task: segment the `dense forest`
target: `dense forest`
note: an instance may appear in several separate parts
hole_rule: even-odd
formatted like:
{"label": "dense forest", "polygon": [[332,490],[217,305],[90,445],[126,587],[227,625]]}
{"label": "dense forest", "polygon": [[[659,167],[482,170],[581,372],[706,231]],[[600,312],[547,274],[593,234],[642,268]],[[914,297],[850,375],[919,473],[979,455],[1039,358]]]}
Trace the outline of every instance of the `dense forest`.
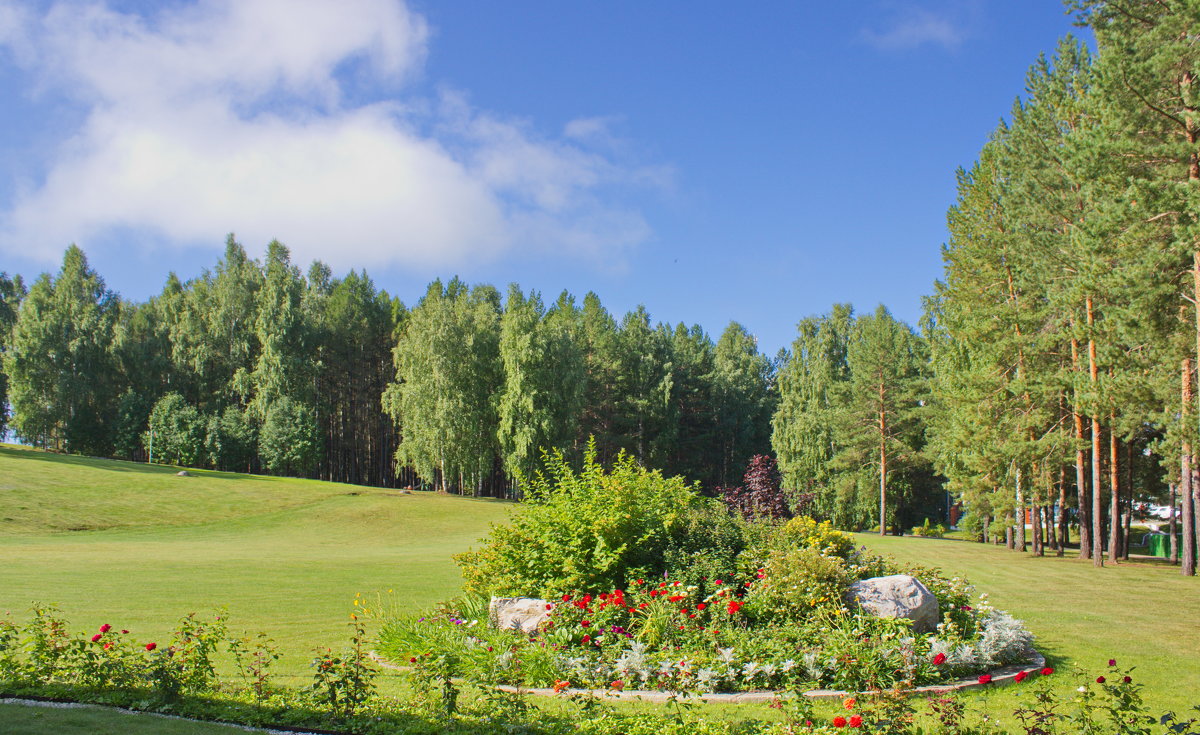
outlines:
{"label": "dense forest", "polygon": [[271,243],[262,262],[251,258],[231,235],[215,269],[185,282],[171,275],[158,297],[132,304],[109,291],[78,248],[68,248],[60,270],[30,283],[0,273],[0,416],[25,442],[62,451],[307,476],[383,486],[416,485],[472,494],[516,495],[547,449],[577,460],[590,440],[603,461],[624,451],[644,465],[687,477],[712,492],[737,484],[750,457],[774,451],[785,489],[811,497],[811,512],[844,528],[903,529],[928,517],[942,519],[949,497],[962,502],[965,527],[1022,551],[1065,553],[1069,544],[1097,565],[1125,556],[1136,503],[1165,502],[1181,509],[1183,572],[1195,573],[1199,507],[1200,211],[1200,8],[1173,0],[1075,0],[1076,19],[1095,33],[1095,49],[1069,37],[1031,66],[1026,89],[968,169],[958,171],[958,198],[949,211],[944,273],[929,296],[917,331],[882,308],[857,316],[849,304],[800,321],[792,349],[766,357],[746,328],[732,322],[715,341],[698,326],[654,324],[643,307],[616,319],[591,292],[579,303],[565,291],[551,303],[512,284],[504,294],[492,286],[435,281],[411,308],[376,288],[364,272],[337,278],[320,262],[301,274],[283,244]]}

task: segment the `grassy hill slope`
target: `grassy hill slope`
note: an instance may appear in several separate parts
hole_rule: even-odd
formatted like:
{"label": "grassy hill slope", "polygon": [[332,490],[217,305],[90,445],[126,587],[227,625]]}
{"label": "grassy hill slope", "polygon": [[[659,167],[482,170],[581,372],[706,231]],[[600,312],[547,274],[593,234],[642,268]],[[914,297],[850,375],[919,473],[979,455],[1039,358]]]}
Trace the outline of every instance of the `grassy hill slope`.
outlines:
{"label": "grassy hill slope", "polygon": [[355,594],[392,591],[398,607],[415,610],[457,594],[461,578],[449,555],[466,549],[509,514],[512,504],[423,493],[403,495],[393,491],[319,482],[189,470],[194,477],[176,477],[177,469],[63,456],[1,447],[0,456],[0,614],[8,610],[20,621],[33,601],[59,604],[74,628],[90,629],[107,622],[132,631],[142,641],[164,636],[181,615],[228,606],[232,628],[271,634],[284,654],[279,671],[306,677],[314,645],[341,647]]}

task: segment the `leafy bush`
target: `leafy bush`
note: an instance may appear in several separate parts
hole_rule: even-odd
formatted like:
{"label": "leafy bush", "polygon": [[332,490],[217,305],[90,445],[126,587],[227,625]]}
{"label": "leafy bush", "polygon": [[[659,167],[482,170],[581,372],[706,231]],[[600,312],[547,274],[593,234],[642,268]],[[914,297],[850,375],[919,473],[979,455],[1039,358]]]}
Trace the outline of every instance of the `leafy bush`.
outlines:
{"label": "leafy bush", "polygon": [[317,462],[321,452],[321,444],[314,414],[311,407],[284,397],[273,402],[267,411],[258,439],[259,453],[267,467],[276,472],[291,472],[303,474]]}
{"label": "leafy bush", "polygon": [[931,525],[930,520],[926,518],[923,525],[911,528],[911,534],[915,536],[933,538],[943,538],[947,529],[941,523]]}
{"label": "leafy bush", "polygon": [[251,464],[256,453],[257,438],[255,430],[244,412],[233,406],[228,406],[221,414],[210,416],[207,422],[205,444],[210,461],[215,468],[223,470],[234,471],[246,470]]}
{"label": "leafy bush", "polygon": [[849,534],[836,530],[829,521],[816,522],[812,517],[802,516],[791,519],[780,530],[780,539],[784,546],[812,548],[822,554],[847,559],[854,551],[854,540]]}
{"label": "leafy bush", "polygon": [[204,456],[205,422],[195,407],[189,405],[180,393],[171,392],[162,397],[154,406],[149,419],[149,429],[143,437],[144,446],[161,462],[187,466],[199,466]]}
{"label": "leafy bush", "polygon": [[786,519],[792,516],[786,493],[781,488],[781,480],[776,461],[767,455],[754,455],[749,463],[740,487],[721,489],[723,498],[730,508],[748,519]]}
{"label": "leafy bush", "polygon": [[666,571],[670,578],[701,589],[710,589],[714,579],[732,579],[737,566],[738,556],[746,546],[744,524],[738,522],[719,501],[699,497],[695,502],[685,508],[675,531],[670,538],[664,552]]}
{"label": "leafy bush", "polygon": [[546,457],[545,468],[528,485],[527,500],[519,508],[510,525],[494,526],[482,548],[454,556],[461,568],[468,594],[554,597],[566,592],[623,588],[633,578],[661,578],[666,570],[666,553],[671,544],[687,538],[685,517],[699,498],[697,489],[677,477],[665,479],[660,472],[639,467],[628,455],[620,455],[608,473],[596,462],[594,446],[588,448],[582,470],[576,474],[559,453]]}
{"label": "leafy bush", "polygon": [[747,600],[747,613],[758,623],[800,622],[819,608],[841,607],[844,595],[854,579],[842,558],[823,555],[817,550],[806,546],[773,553],[759,573],[761,578],[752,584]]}

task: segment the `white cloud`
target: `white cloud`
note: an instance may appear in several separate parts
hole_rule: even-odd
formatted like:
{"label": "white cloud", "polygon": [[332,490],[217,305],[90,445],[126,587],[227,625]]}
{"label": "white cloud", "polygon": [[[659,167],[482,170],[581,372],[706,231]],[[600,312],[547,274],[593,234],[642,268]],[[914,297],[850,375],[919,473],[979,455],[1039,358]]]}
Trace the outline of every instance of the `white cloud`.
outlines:
{"label": "white cloud", "polygon": [[[536,137],[528,125],[472,109],[461,95],[449,94],[430,107],[419,100],[346,105],[343,82],[348,67],[394,93],[422,70],[428,32],[424,22],[396,0],[212,0],[147,18],[119,13],[102,4],[59,4],[42,16],[0,13],[0,43],[21,35],[27,47],[14,55],[41,85],[61,89],[88,109],[84,124],[58,150],[42,180],[18,194],[9,211],[0,214],[0,247],[54,260],[69,241],[82,245],[124,228],[152,233],[167,246],[222,245],[224,232],[233,231],[252,249],[276,237],[290,246],[298,262],[317,257],[342,268],[389,264],[452,265],[522,246],[597,256],[641,243],[650,233],[640,214],[606,201],[607,189],[645,182],[646,172],[622,166],[567,135],[558,140]],[[3,31],[20,23],[24,33]]]}
{"label": "white cloud", "polygon": [[[940,12],[907,4],[889,20],[882,29],[864,29],[861,33],[862,39],[871,46],[883,50],[906,50],[929,44],[952,48],[959,46],[968,37],[967,24],[960,18],[958,13],[948,11]],[[959,3],[958,10],[962,11],[965,7]]]}

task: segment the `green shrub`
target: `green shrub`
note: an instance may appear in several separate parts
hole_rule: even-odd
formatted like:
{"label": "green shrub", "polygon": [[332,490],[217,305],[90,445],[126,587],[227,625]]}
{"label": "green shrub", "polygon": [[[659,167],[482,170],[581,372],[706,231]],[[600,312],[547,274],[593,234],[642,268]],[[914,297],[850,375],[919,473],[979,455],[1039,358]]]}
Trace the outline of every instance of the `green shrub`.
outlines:
{"label": "green shrub", "polygon": [[713,580],[733,578],[737,565],[738,556],[746,546],[743,524],[733,517],[721,501],[698,497],[695,502],[685,508],[674,533],[669,540],[663,555],[669,578],[703,590],[711,589]]}
{"label": "green shrub", "polygon": [[933,538],[942,538],[946,532],[946,528],[941,524],[931,524],[929,519],[926,518],[923,525],[911,528],[911,534],[915,536]]}
{"label": "green shrub", "polygon": [[836,608],[842,606],[843,597],[854,579],[844,560],[838,557],[824,555],[815,549],[806,546],[776,552],[770,556],[759,574],[760,578],[752,584],[747,599],[747,613],[757,624],[793,622],[801,621],[819,608]]}
{"label": "green shrub", "polygon": [[494,526],[482,548],[454,556],[462,569],[465,591],[473,594],[553,597],[564,592],[623,588],[633,577],[660,578],[666,570],[666,552],[672,543],[687,537],[685,520],[690,508],[700,500],[697,490],[678,477],[664,478],[661,473],[640,467],[623,453],[608,473],[596,462],[594,448],[590,447],[581,472],[575,473],[559,453],[545,459],[545,470],[528,484],[528,496],[508,526]]}
{"label": "green shrub", "polygon": [[779,532],[780,540],[783,545],[791,547],[808,547],[828,556],[836,556],[846,560],[855,549],[853,539],[849,534],[835,529],[829,521],[818,522],[811,517],[801,516],[792,519],[782,526]]}

